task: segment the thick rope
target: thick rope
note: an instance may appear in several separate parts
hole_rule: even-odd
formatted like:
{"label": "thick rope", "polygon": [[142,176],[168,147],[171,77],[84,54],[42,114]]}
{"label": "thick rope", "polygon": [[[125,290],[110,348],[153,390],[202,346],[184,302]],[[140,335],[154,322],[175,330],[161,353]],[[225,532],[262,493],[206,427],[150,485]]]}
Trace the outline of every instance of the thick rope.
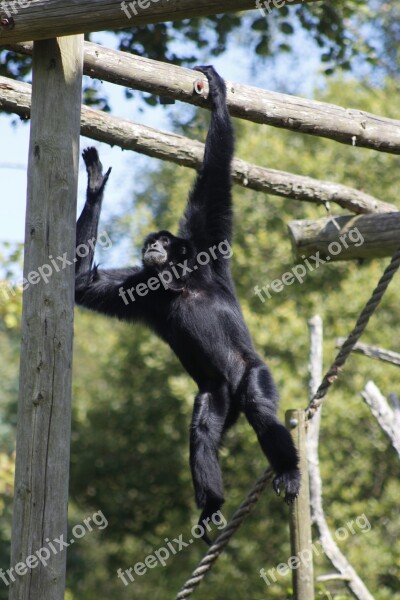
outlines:
{"label": "thick rope", "polygon": [[332,365],[325,375],[319,387],[311,400],[309,405],[306,410],[306,419],[311,419],[317,411],[321,405],[323,400],[331,386],[337,378],[340,372],[365,329],[371,317],[380,303],[388,287],[400,265],[400,247],[394,255],[390,263],[384,272],[371,297],[365,306],[360,315],[353,330],[343,344]]}
{"label": "thick rope", "polygon": [[269,467],[258,480],[249,493],[247,497],[235,512],[231,520],[209,549],[208,551],[190,577],[181,589],[175,600],[184,600],[189,598],[220,555],[230,539],[240,526],[244,519],[253,509],[262,493],[273,476],[272,470]]}
{"label": "thick rope", "polygon": [[[366,328],[370,318],[380,303],[389,285],[400,266],[400,247],[396,252],[381,278],[370,299],[365,306],[360,315],[353,330],[346,340],[336,357],[334,362],[324,377],[305,412],[307,419],[311,419],[320,407],[329,389],[337,378],[340,371],[343,367],[357,342]],[[177,595],[176,600],[184,600],[188,599],[218,558],[227,544],[229,540],[240,526],[246,516],[251,512],[268,483],[272,479],[273,473],[271,469],[267,469],[250,491],[247,497],[234,514],[231,520],[221,534],[210,548],[190,577]]]}

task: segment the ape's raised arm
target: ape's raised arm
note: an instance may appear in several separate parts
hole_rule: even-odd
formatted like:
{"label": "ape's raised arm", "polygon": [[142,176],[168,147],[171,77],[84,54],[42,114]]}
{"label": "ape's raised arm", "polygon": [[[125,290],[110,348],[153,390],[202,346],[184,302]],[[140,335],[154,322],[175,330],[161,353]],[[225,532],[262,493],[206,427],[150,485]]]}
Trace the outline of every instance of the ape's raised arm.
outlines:
{"label": "ape's raised arm", "polygon": [[206,250],[213,245],[225,240],[231,241],[232,235],[231,178],[231,165],[234,148],[234,135],[230,117],[226,104],[226,88],[225,83],[212,66],[196,68],[206,75],[209,82],[210,94],[213,106],[210,126],[207,137],[203,164],[192,191],[189,196],[188,203],[180,228],[179,235],[192,239],[198,250]]}
{"label": "ape's raised arm", "polygon": [[86,202],[82,212],[77,222],[76,243],[77,248],[76,261],[76,275],[80,274],[91,269],[93,264],[94,251],[98,233],[98,227],[104,190],[110,174],[111,168],[103,175],[101,163],[97,151],[93,146],[84,150],[82,154],[86,167],[88,179]]}
{"label": "ape's raised arm", "polygon": [[110,168],[103,176],[102,166],[96,149],[92,147],[84,150],[82,154],[86,165],[88,180],[86,202],[82,212],[77,222],[75,299],[78,304],[101,313],[122,318],[128,317],[133,318],[141,316],[141,308],[144,303],[144,298],[131,294],[131,299],[128,290],[133,290],[141,283],[145,282],[146,278],[144,271],[141,267],[136,267],[121,269],[99,270],[93,266],[94,253],[98,234],[98,227],[104,190],[111,170]]}

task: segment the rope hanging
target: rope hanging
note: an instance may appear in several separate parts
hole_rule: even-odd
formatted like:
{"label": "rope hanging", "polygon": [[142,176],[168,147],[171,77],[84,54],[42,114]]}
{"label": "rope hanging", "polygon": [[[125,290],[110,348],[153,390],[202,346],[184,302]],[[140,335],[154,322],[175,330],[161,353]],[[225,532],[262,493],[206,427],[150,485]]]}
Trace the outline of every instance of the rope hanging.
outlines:
{"label": "rope hanging", "polygon": [[353,330],[345,341],[330,368],[325,375],[319,387],[311,400],[309,405],[306,410],[306,419],[311,419],[319,408],[330,387],[334,383],[352,351],[368,324],[369,320],[379,305],[389,285],[400,266],[400,247],[394,255],[390,263],[384,272],[370,299],[365,306],[360,315]]}
{"label": "rope hanging", "polygon": [[229,540],[240,526],[244,519],[253,509],[262,493],[273,476],[273,470],[268,468],[257,481],[250,491],[247,497],[242,503],[236,511],[228,524],[212,545],[190,577],[181,589],[175,600],[185,600],[190,596],[200,583],[222,552]]}
{"label": "rope hanging", "polygon": [[[306,419],[311,419],[321,406],[323,400],[331,386],[337,378],[340,371],[344,366],[354,347],[364,331],[371,317],[380,303],[389,285],[400,266],[400,247],[394,255],[390,263],[383,274],[371,297],[360,314],[354,328],[342,346],[333,363],[325,375],[320,385],[306,410]],[[221,534],[210,548],[190,577],[177,595],[176,600],[185,600],[190,597],[222,552],[229,540],[240,526],[246,516],[251,512],[268,483],[272,479],[273,473],[269,467],[251,489],[247,497],[234,514],[231,520]]]}

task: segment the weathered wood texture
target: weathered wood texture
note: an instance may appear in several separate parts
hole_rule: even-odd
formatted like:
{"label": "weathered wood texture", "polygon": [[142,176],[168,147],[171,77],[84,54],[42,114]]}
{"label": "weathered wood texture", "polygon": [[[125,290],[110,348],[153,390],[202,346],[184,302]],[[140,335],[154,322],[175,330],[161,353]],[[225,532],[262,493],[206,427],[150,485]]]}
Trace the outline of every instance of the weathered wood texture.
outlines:
{"label": "weathered wood texture", "polygon": [[[268,124],[276,127],[327,138],[346,144],[363,147],[396,154],[400,154],[400,121],[386,118],[358,110],[265,90],[227,81],[227,104],[232,115],[261,124]],[[118,51],[114,51],[95,44],[85,43],[85,73],[90,76],[121,85],[202,106],[209,107],[208,101],[198,95],[193,95],[193,83],[197,77],[205,80],[205,95],[208,90],[208,85],[201,73],[191,70]],[[13,50],[29,54],[30,43],[11,46]]]}
{"label": "weathered wood texture", "polygon": [[330,217],[317,220],[301,220],[291,221],[288,225],[295,259],[299,260],[303,257],[308,257],[319,252],[321,257],[329,261],[350,260],[361,258],[371,258],[392,256],[400,244],[400,212],[384,214]]}
{"label": "weathered wood texture", "polygon": [[290,508],[290,524],[291,558],[296,561],[296,565],[289,565],[292,569],[293,592],[295,600],[310,600],[315,597],[314,590],[313,559],[310,508],[310,497],[306,442],[306,435],[305,412],[300,410],[288,410],[286,414],[286,426],[290,431],[299,455],[299,464],[302,478],[299,496]]}
{"label": "weathered wood texture", "polygon": [[[68,480],[70,455],[71,377],[74,296],[74,264],[63,269],[60,257],[66,256],[72,261],[75,254],[75,226],[79,147],[79,125],[82,82],[83,35],[36,42],[34,54],[31,134],[30,140],[25,245],[23,310],[20,373],[20,392],[18,412],[16,467],[11,562],[14,567],[42,548],[49,548],[48,543],[67,533]],[[66,553],[64,549],[56,554],[49,551],[47,566],[37,560],[34,568],[26,570],[10,587],[10,600],[60,600],[64,599]],[[58,264],[59,272],[52,266],[51,257]]]}
{"label": "weathered wood texture", "polygon": [[[186,0],[136,0],[123,3],[125,7],[124,11],[121,1],[100,0],[33,0],[3,0],[1,8],[3,14],[14,17],[14,29],[1,31],[0,44],[49,38],[87,32],[130,28],[147,24],[170,21],[177,21],[190,18],[244,10],[255,10],[255,0]],[[291,4],[316,1],[317,0],[291,0]]]}
{"label": "weathered wood texture", "polygon": [[[380,201],[365,193],[337,183],[319,181],[315,179],[257,166],[235,158],[232,168],[233,179],[239,185],[262,192],[296,200],[316,203],[329,202],[337,204],[356,213],[372,213],[391,212],[396,210],[396,206]],[[117,118],[83,106],[81,121],[81,133],[93,139],[139,152],[157,158],[196,169],[200,167],[203,158],[204,144],[178,135],[165,132]],[[0,109],[18,114],[23,118],[30,118],[30,85],[0,77]]]}

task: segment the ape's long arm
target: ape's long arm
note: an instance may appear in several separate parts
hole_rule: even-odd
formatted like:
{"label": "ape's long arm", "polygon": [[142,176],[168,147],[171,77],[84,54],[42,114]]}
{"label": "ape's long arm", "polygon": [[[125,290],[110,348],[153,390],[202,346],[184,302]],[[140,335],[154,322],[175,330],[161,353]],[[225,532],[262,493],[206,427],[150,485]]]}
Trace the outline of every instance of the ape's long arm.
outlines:
{"label": "ape's long arm", "polygon": [[203,165],[188,200],[188,204],[181,224],[180,235],[191,238],[198,250],[206,250],[213,245],[225,240],[231,241],[232,235],[231,169],[231,165],[234,148],[234,136],[231,120],[226,104],[226,89],[225,82],[212,67],[199,67],[198,70],[204,73],[209,80],[210,94],[213,105],[211,120],[206,142]]}
{"label": "ape's long arm", "polygon": [[77,222],[76,243],[77,249],[82,245],[82,250],[76,254],[76,275],[80,274],[90,270],[93,264],[94,250],[98,233],[98,227],[104,191],[107,181],[111,171],[111,167],[104,176],[102,170],[102,166],[96,149],[92,147],[84,150],[82,154],[84,159],[88,176],[88,181],[86,198],[86,202],[82,212]]}
{"label": "ape's long arm", "polygon": [[143,298],[136,296],[133,302],[126,294],[127,290],[134,288],[146,280],[142,268],[136,267],[121,269],[99,270],[93,266],[94,251],[98,232],[98,227],[104,190],[110,173],[110,168],[104,176],[96,148],[91,147],[84,150],[83,155],[88,175],[88,181],[86,202],[82,212],[77,222],[76,249],[77,247],[76,263],[75,298],[77,303],[91,309],[101,313],[122,318],[128,317],[132,319],[140,316]]}

